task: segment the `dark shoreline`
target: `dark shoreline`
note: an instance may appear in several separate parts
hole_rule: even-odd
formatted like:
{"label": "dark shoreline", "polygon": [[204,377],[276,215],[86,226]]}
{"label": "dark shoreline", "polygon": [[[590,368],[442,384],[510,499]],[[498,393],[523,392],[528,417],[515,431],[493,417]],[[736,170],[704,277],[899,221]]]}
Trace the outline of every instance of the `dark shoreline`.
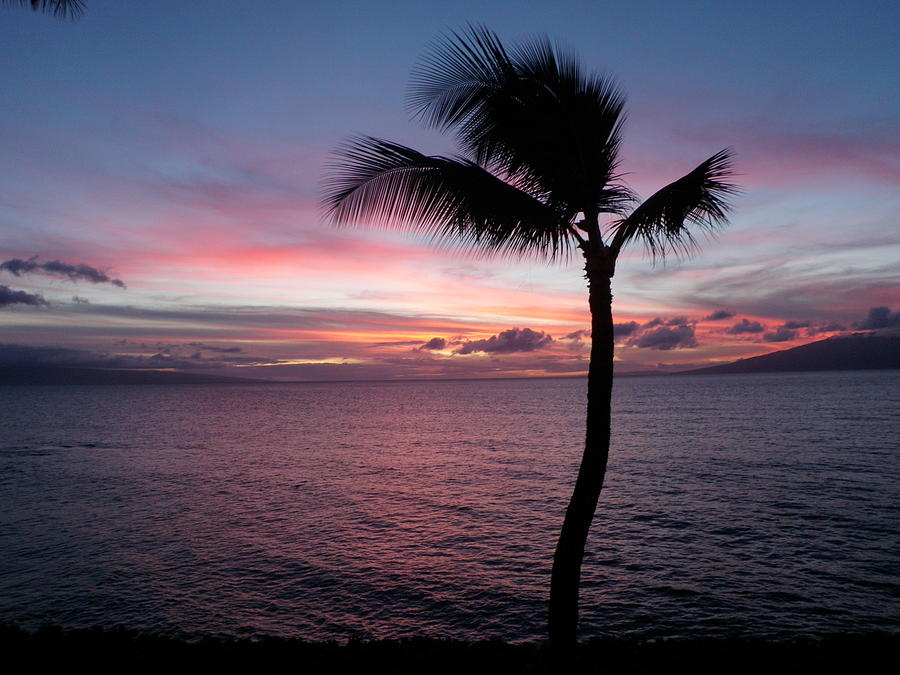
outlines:
{"label": "dark shoreline", "polygon": [[[121,629],[62,629],[51,625],[32,632],[10,624],[0,625],[0,646],[5,672],[13,674],[80,672],[105,673],[378,673],[436,675],[446,673],[553,673],[545,645],[536,643],[510,644],[501,641],[471,642],[425,638],[368,641],[318,642],[284,638],[236,639],[209,637],[191,641]],[[862,634],[835,634],[814,638],[798,638],[784,642],[735,637],[646,640],[623,638],[594,639],[580,644],[574,673],[634,674],[671,673],[775,674],[900,672],[900,634],[870,633]]]}

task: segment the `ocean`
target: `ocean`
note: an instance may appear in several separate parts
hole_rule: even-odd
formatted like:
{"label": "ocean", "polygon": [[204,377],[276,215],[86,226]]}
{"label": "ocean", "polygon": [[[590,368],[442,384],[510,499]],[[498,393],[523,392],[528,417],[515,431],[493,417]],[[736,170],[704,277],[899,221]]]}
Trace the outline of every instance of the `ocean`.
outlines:
{"label": "ocean", "polygon": [[[551,557],[583,446],[584,379],[241,385],[0,387],[0,619],[33,628],[48,622],[66,627],[117,626],[179,636],[284,636],[325,639],[426,636],[522,641],[543,639]],[[900,371],[621,378],[615,384],[612,452],[607,478],[585,555],[581,601],[581,636],[689,637],[735,635],[770,638],[900,629]]]}

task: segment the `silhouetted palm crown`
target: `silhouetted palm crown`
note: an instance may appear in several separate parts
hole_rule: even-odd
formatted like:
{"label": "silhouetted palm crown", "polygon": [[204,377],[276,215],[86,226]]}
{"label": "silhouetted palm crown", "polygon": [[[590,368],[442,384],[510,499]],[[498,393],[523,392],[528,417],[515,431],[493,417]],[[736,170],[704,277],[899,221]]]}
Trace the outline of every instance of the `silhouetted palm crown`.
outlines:
{"label": "silhouetted palm crown", "polygon": [[0,4],[9,6],[16,5],[25,7],[29,7],[33,10],[51,14],[59,18],[63,18],[78,19],[84,14],[85,8],[84,0],[0,0]]}
{"label": "silhouetted palm crown", "polygon": [[[725,223],[730,172],[730,151],[721,151],[635,208],[635,195],[622,183],[618,169],[625,96],[611,80],[583,72],[576,58],[541,38],[508,51],[490,30],[474,27],[435,46],[414,74],[409,99],[410,110],[428,125],[454,132],[463,153],[459,157],[427,156],[402,145],[363,135],[346,144],[325,185],[325,203],[336,223],[362,222],[399,226],[429,234],[436,240],[489,251],[557,257],[579,244],[587,255],[603,255],[615,260],[622,246],[634,239],[642,240],[654,256],[689,250],[694,242],[688,224],[710,232]],[[597,218],[607,213],[602,232]]]}

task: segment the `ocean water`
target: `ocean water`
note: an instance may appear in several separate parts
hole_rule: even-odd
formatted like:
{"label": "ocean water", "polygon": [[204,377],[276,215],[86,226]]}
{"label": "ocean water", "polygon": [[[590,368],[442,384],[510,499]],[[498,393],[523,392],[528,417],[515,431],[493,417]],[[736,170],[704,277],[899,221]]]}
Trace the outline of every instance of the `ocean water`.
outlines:
{"label": "ocean water", "polygon": [[[0,387],[0,621],[69,626],[114,625],[178,635],[297,636],[313,639],[425,635],[472,639],[542,639],[551,557],[581,452],[585,381],[572,379],[547,380],[208,386]],[[584,560],[581,635],[696,636],[733,634],[780,638],[834,631],[900,630],[900,371],[625,378],[616,381],[611,464]]]}

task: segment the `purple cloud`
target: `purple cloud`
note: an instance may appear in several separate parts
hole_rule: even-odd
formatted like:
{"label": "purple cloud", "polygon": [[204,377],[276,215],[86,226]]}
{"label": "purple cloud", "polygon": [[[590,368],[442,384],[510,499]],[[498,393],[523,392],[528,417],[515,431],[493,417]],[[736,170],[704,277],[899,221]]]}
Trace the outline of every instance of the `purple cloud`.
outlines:
{"label": "purple cloud", "polygon": [[511,328],[487,339],[477,340],[466,342],[455,352],[459,354],[468,354],[476,352],[497,353],[528,352],[534,351],[550,344],[554,340],[550,335],[540,331],[535,331],[529,328]]}
{"label": "purple cloud", "polygon": [[418,350],[442,350],[446,347],[447,343],[446,339],[438,337],[435,337],[423,344]]}
{"label": "purple cloud", "polygon": [[825,324],[810,326],[807,330],[807,334],[812,335],[822,332],[833,332],[846,331],[849,329],[846,325],[836,322],[830,322]]}
{"label": "purple cloud", "polygon": [[900,326],[900,312],[891,312],[889,307],[883,306],[871,308],[866,319],[857,325],[858,329],[869,330]]}
{"label": "purple cloud", "polygon": [[736,335],[743,334],[755,334],[764,332],[765,328],[761,323],[756,321],[752,322],[745,318],[738,323],[729,328],[724,331],[728,334]]}
{"label": "purple cloud", "polygon": [[639,324],[633,321],[632,322],[618,323],[614,324],[613,329],[615,338],[626,337],[636,332],[639,328]]}
{"label": "purple cloud", "polygon": [[796,330],[792,330],[786,327],[786,325],[777,328],[775,331],[767,332],[763,335],[763,340],[766,342],[782,342],[792,340],[796,337]]}
{"label": "purple cloud", "polygon": [[[631,321],[632,322],[615,323],[613,327],[614,337],[617,338],[626,337],[634,333],[641,327],[637,322]],[[591,329],[582,329],[566,335],[562,339],[579,341],[591,337]]]}
{"label": "purple cloud", "polygon": [[670,350],[680,348],[689,348],[696,347],[697,343],[693,326],[685,324],[677,326],[660,326],[643,333],[632,339],[627,343],[631,346],[660,350]]}
{"label": "purple cloud", "polygon": [[173,348],[162,347],[153,355],[138,355],[109,353],[63,347],[51,347],[14,344],[0,344],[0,366],[73,366],[94,368],[139,369],[169,368],[180,369],[210,369],[225,368],[238,364],[245,365],[272,362],[272,359],[234,356],[207,358],[198,351],[182,355],[172,354]]}
{"label": "purple cloud", "polygon": [[4,285],[0,285],[0,307],[4,307],[16,304],[21,304],[35,306],[46,306],[50,304],[40,295],[27,293],[28,292],[14,290]]}
{"label": "purple cloud", "polygon": [[71,264],[56,260],[45,262],[38,262],[37,255],[26,260],[15,258],[0,263],[0,269],[9,272],[15,276],[20,276],[25,273],[34,273],[65,277],[72,281],[83,280],[92,283],[108,283],[125,289],[125,284],[119,279],[113,279],[101,270],[85,264]]}

